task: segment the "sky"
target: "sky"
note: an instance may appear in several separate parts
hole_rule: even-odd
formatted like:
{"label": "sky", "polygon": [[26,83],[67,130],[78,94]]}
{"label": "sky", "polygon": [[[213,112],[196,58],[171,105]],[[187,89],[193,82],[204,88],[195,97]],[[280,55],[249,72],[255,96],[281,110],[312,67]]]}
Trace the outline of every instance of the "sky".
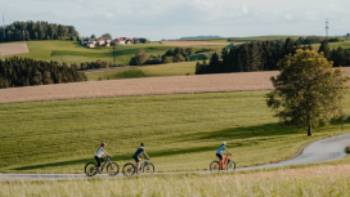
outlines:
{"label": "sky", "polygon": [[327,17],[330,22],[330,35],[343,35],[350,32],[350,0],[0,0],[0,14],[4,16],[5,24],[20,20],[41,20],[75,26],[82,36],[87,36],[94,34],[99,35],[107,32],[115,36],[145,37],[153,40],[178,38],[186,36],[209,35],[215,35],[227,37],[238,37],[264,35],[325,35],[324,25]]}

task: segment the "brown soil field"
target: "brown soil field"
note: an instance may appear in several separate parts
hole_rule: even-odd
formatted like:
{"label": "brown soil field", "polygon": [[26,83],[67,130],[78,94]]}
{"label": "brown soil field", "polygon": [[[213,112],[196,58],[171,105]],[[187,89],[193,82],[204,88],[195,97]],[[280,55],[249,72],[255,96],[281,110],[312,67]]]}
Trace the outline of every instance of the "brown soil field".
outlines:
{"label": "brown soil field", "polygon": [[203,46],[225,46],[229,44],[228,42],[222,41],[163,41],[162,44],[170,46],[183,47]]}
{"label": "brown soil field", "polygon": [[20,54],[28,53],[29,51],[29,50],[26,43],[24,42],[16,42],[14,43],[8,43],[0,44],[0,56],[4,56]]}
{"label": "brown soil field", "polygon": [[[217,92],[256,90],[267,90],[272,89],[272,85],[270,78],[278,74],[277,70],[269,72],[257,72],[207,75],[187,76],[161,77],[130,79],[117,80],[99,81],[93,81],[74,83],[37,86],[2,89],[0,91],[0,103],[33,101],[52,100],[69,99],[107,97],[122,96],[151,95],[173,94],[190,93]],[[350,67],[343,70],[350,76]],[[350,81],[348,85],[350,86]]]}

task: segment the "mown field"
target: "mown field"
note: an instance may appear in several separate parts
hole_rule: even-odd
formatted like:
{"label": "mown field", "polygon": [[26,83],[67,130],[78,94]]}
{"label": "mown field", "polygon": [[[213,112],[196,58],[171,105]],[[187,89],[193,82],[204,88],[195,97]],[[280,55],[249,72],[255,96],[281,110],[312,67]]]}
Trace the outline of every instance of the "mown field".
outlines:
{"label": "mown field", "polygon": [[[83,165],[93,157],[95,150],[100,142],[104,141],[108,144],[107,148],[115,160],[121,164],[129,160],[136,146],[141,142],[146,143],[146,149],[157,167],[157,171],[185,171],[203,169],[207,169],[209,162],[215,158],[215,148],[223,141],[227,141],[231,151],[239,166],[251,165],[282,160],[292,157],[306,144],[317,139],[343,132],[340,125],[333,125],[317,130],[314,137],[310,138],[306,136],[303,130],[277,124],[277,120],[266,106],[265,101],[265,91],[248,92],[216,93],[157,96],[128,97],[59,101],[0,104],[0,137],[2,141],[0,145],[0,170],[7,172],[82,172]],[[344,105],[345,114],[350,114],[350,93],[348,93]],[[346,124],[344,130],[349,129],[350,125]]]}
{"label": "mown field", "polygon": [[85,196],[83,197],[96,196],[106,197],[125,196],[163,197],[182,196],[198,196],[209,197],[230,196],[235,197],[258,196],[267,196],[271,197],[276,196],[292,197],[297,196],[316,196],[320,197],[341,196],[348,196],[350,189],[350,180],[348,177],[350,170],[350,165],[337,165],[333,166],[327,165],[326,166],[291,169],[245,173],[217,175],[171,175],[164,176],[128,178],[118,179],[99,179],[87,180],[65,181],[30,181],[0,182],[0,196],[10,196],[14,197],[27,196],[36,196],[40,197],[49,196]]}
{"label": "mown field", "polygon": [[137,66],[131,66],[116,68],[101,70],[91,71],[85,72],[85,73],[89,80],[108,80],[115,79],[130,78],[147,77],[166,76],[187,75],[191,75],[195,74],[195,70],[196,62],[182,62],[180,63],[173,63],[161,65]]}
{"label": "mown field", "polygon": [[[112,54],[113,50],[112,47],[108,48],[102,47],[100,48],[90,49],[83,47],[78,43],[70,41],[28,41],[27,44],[30,52],[21,56],[28,57],[36,59],[45,60],[53,60],[62,62],[73,63],[79,63],[83,62],[101,60],[113,63],[113,58]],[[157,42],[151,42],[153,43],[132,45],[118,46],[116,48],[116,64],[121,65],[127,65],[132,57],[140,50],[144,50],[147,54],[152,55],[161,55],[167,50],[171,48],[180,47],[191,47],[197,50],[203,49],[204,48],[219,51],[226,45],[224,44],[216,44],[206,45],[202,43],[197,44],[193,43],[190,45],[183,46],[176,43],[170,42],[165,43]]]}

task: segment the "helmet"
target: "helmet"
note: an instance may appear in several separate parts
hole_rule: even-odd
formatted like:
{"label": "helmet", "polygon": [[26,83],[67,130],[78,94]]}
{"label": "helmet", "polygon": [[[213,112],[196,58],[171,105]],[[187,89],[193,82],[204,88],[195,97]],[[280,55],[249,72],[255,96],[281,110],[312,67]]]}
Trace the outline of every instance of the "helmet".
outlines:
{"label": "helmet", "polygon": [[228,143],[225,141],[224,140],[223,145],[226,145]]}
{"label": "helmet", "polygon": [[140,146],[144,147],[144,143],[142,143],[144,142],[140,143]]}
{"label": "helmet", "polygon": [[102,147],[106,146],[104,145],[106,144],[102,142],[100,145]]}

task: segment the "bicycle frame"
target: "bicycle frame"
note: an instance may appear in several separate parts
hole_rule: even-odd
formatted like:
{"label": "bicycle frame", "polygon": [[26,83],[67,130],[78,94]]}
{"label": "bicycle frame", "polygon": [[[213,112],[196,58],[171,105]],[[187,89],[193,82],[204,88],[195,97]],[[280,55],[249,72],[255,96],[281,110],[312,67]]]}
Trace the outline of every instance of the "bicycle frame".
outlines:
{"label": "bicycle frame", "polygon": [[101,164],[100,171],[103,172],[108,163],[112,162],[111,161],[111,158],[110,157],[106,157],[106,159],[105,157],[102,163],[101,161]]}

